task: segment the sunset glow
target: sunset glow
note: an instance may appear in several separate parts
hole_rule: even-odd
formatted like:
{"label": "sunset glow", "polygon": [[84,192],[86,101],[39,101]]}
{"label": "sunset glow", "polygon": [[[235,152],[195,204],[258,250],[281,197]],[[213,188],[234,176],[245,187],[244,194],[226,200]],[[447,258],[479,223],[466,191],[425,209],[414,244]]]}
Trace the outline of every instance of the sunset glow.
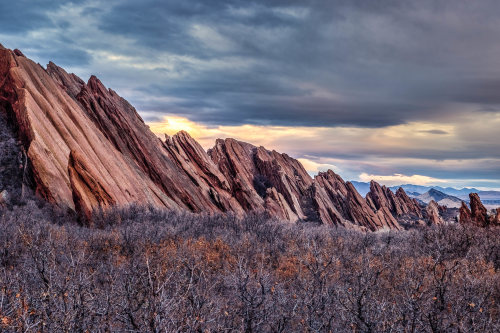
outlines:
{"label": "sunset glow", "polygon": [[[438,166],[443,169],[458,172],[474,166],[477,160],[469,158],[459,159],[447,157],[447,151],[460,150],[465,151],[481,143],[493,145],[500,139],[497,129],[500,125],[500,117],[485,119],[469,117],[460,122],[425,123],[417,122],[380,128],[339,127],[333,128],[324,127],[284,126],[261,126],[248,124],[236,126],[209,126],[192,121],[187,118],[174,115],[166,115],[161,121],[148,123],[152,131],[163,139],[165,134],[172,135],[181,130],[186,131],[207,150],[214,146],[216,138],[231,138],[287,153],[293,157],[298,158],[311,175],[331,169],[349,179],[369,182],[372,179],[391,186],[407,183],[422,185],[442,185],[473,186],[456,178],[435,177],[414,173],[419,169],[424,170]],[[500,187],[500,183],[491,182],[486,179],[473,180],[485,185],[475,185],[483,188],[487,183],[493,188]],[[480,162],[485,167],[495,166],[499,161],[495,159],[485,159]],[[423,151],[434,157],[413,157],[410,155]],[[362,156],[372,156],[373,161],[368,160]],[[471,141],[471,138],[480,138],[479,142]],[[440,142],[439,146],[435,145],[436,139]]]}

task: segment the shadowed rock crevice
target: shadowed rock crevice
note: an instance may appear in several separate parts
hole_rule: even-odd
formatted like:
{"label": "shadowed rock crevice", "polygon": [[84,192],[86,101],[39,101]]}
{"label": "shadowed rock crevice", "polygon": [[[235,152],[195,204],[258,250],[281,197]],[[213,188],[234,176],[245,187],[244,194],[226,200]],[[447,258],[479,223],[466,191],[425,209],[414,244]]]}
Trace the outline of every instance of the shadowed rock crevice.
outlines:
{"label": "shadowed rock crevice", "polygon": [[15,132],[12,127],[12,123],[8,119],[8,115],[11,114],[11,110],[10,103],[0,101],[0,192],[7,191],[3,194],[9,193],[11,197],[14,191],[20,191],[22,187],[23,175],[24,168],[23,149],[21,144],[18,140]]}

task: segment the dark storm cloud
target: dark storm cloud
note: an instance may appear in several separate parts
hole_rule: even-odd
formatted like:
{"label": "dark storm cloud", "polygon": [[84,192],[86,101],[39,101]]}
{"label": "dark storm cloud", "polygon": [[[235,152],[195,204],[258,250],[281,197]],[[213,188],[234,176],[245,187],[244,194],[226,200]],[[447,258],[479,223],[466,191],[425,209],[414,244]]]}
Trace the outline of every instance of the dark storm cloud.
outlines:
{"label": "dark storm cloud", "polygon": [[[119,2],[101,18],[99,26],[103,31],[132,38],[138,47],[206,60],[240,57],[255,64],[243,71],[209,69],[174,80],[170,78],[140,88],[158,96],[169,95],[188,100],[167,108],[182,109],[194,121],[234,123],[245,121],[286,125],[327,125],[382,126],[414,120],[433,118],[436,111],[448,103],[500,104],[495,78],[500,72],[499,43],[497,16],[499,5],[493,1],[466,2],[446,1],[252,1],[125,1]],[[207,34],[205,42],[192,34],[194,25],[202,26],[230,45],[220,48]],[[301,86],[307,83],[340,96],[341,100],[327,99]],[[444,109],[439,116],[461,111]],[[158,111],[162,113],[168,106],[155,105]],[[295,93],[295,99],[282,98]]]}
{"label": "dark storm cloud", "polygon": [[[353,125],[353,119],[356,119],[356,125],[364,127],[375,127],[398,124],[414,118],[427,104],[418,102],[406,103],[407,101],[370,99],[349,101],[336,100],[335,98],[326,96],[314,96],[313,89],[299,86],[293,82],[289,82],[278,75],[274,76],[267,73],[250,72],[238,73],[220,73],[212,71],[200,75],[191,80],[157,83],[141,88],[141,90],[149,95],[164,96],[169,95],[184,98],[175,105],[182,109],[181,114],[195,112],[194,119],[207,123],[234,125],[243,123],[260,124],[271,124],[303,126]],[[138,105],[139,109],[163,111],[162,104],[139,101]],[[210,112],[199,112],[203,110],[214,110]]]}
{"label": "dark storm cloud", "polygon": [[[88,64],[91,58],[87,51],[78,46],[76,41],[72,40],[65,35],[65,32],[73,23],[63,19],[55,21],[49,15],[60,9],[66,5],[80,5],[86,0],[57,1],[51,0],[17,0],[15,1],[4,1],[0,2],[0,35],[11,36],[14,42],[9,43],[8,47],[25,48],[32,51],[29,55],[37,59],[50,60],[57,62],[60,66],[80,66]],[[29,33],[37,32],[44,29],[52,29],[55,35],[48,41],[37,38],[29,37]]]}
{"label": "dark storm cloud", "polygon": [[[0,5],[0,27],[3,33],[25,33],[49,26],[55,36],[48,44],[36,47],[36,58],[56,61],[65,66],[85,65],[92,59],[87,51],[104,51],[123,56],[129,56],[161,62],[163,53],[195,60],[182,62],[170,70],[181,75],[155,68],[144,69],[131,88],[154,97],[154,102],[131,98],[131,102],[159,113],[176,110],[196,121],[233,124],[244,122],[283,125],[335,126],[346,125],[374,127],[452,116],[470,104],[477,104],[475,111],[497,110],[500,105],[499,83],[500,71],[500,24],[497,19],[500,5],[497,1],[370,1],[343,0],[331,1],[257,1],[229,0],[205,1],[200,0],[180,1],[167,0],[72,1],[82,5],[81,17],[88,17],[92,22],[74,22],[61,16],[56,21],[49,15],[69,3],[49,0],[33,1],[21,0]],[[111,84],[129,79],[134,74],[105,68]],[[83,26],[77,34],[69,33],[80,24],[90,24],[86,34]],[[112,38],[124,38],[132,43],[129,48]],[[175,97],[175,102],[157,102],[164,97]],[[95,33],[107,35],[107,40],[100,40]],[[451,108],[445,107],[452,103],[460,104]],[[217,61],[228,66],[212,65]]]}
{"label": "dark storm cloud", "polygon": [[15,0],[13,1],[5,0],[0,3],[0,33],[24,34],[23,33],[44,27],[51,26],[55,26],[48,16],[48,13],[60,7],[61,5],[71,3],[81,3],[85,0],[60,1],[48,0]]}
{"label": "dark storm cloud", "polygon": [[[145,0],[143,1],[120,1],[108,14],[103,17],[100,25],[101,29],[112,33],[123,34],[136,39],[137,44],[160,50],[166,50],[179,54],[189,54],[194,53],[195,56],[202,56],[204,50],[200,50],[200,43],[192,39],[188,31],[190,24],[194,22],[218,26],[222,29],[227,28],[226,33],[234,32],[231,25],[252,27],[259,26],[268,27],[292,25],[296,21],[291,18],[270,12],[274,6],[272,1],[261,3],[235,0],[231,1],[222,0],[218,1],[171,1]],[[256,12],[249,16],[236,14],[239,7]],[[242,49],[234,52],[248,51],[245,46],[252,42],[240,40]],[[242,39],[241,34],[235,39]]]}
{"label": "dark storm cloud", "polygon": [[3,1],[0,5],[0,31],[4,33],[9,33],[20,34],[27,31],[45,26],[51,25],[52,23],[46,14],[45,10],[51,10],[58,7],[57,3],[51,0],[32,1],[28,0],[20,0],[18,1]]}
{"label": "dark storm cloud", "polygon": [[39,53],[38,51],[38,56],[47,59],[52,59],[52,61],[63,67],[80,66],[89,64],[91,57],[86,50],[70,47],[65,47],[63,53],[58,50],[50,49],[42,49]]}

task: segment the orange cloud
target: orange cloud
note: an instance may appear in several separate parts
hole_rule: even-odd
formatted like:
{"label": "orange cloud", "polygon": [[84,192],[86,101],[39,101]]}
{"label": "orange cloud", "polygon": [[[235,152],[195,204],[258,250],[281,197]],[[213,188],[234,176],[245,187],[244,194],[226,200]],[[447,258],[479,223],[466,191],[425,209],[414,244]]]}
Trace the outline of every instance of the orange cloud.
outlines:
{"label": "orange cloud", "polygon": [[405,184],[424,185],[433,185],[437,183],[446,183],[446,181],[439,179],[422,175],[413,175],[409,176],[401,174],[385,175],[376,175],[372,174],[362,173],[359,177],[360,181],[368,182],[374,180],[385,185],[390,186]]}
{"label": "orange cloud", "polygon": [[[500,164],[500,159],[488,156],[473,156],[463,159],[474,147],[498,147],[500,118],[495,116],[484,119],[476,115],[465,118],[455,123],[433,123],[415,122],[379,128],[338,127],[332,128],[322,127],[263,126],[246,124],[235,126],[209,126],[192,121],[184,117],[169,114],[160,121],[149,123],[151,130],[163,139],[163,134],[173,135],[181,130],[187,131],[206,149],[213,147],[216,139],[229,137],[286,153],[300,161],[311,175],[331,168],[346,179],[366,181],[373,179],[387,185],[398,185],[404,183],[427,185],[447,183],[449,185],[462,183],[459,179],[453,181],[453,175],[464,170],[475,170],[479,173],[471,176],[471,184],[476,186],[472,179],[477,177],[482,171],[490,172]],[[445,180],[418,174],[411,174],[406,170],[414,170],[420,168],[427,171],[438,170],[448,170],[451,176]]]}

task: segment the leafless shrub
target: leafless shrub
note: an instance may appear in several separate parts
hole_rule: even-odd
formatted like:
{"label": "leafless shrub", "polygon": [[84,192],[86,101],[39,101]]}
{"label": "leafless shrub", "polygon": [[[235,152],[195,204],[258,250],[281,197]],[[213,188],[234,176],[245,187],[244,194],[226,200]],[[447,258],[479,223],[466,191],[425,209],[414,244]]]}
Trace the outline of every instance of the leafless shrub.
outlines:
{"label": "leafless shrub", "polygon": [[281,223],[257,212],[241,219],[231,215],[197,215],[136,206],[95,213],[95,228],[78,226],[73,215],[53,209],[29,196],[21,203],[0,211],[0,326],[2,331],[27,332],[48,331],[137,332],[217,332],[226,331],[259,332],[390,332],[496,332],[500,329],[499,228],[484,229],[451,225],[397,232],[363,234],[350,230],[317,225]]}

